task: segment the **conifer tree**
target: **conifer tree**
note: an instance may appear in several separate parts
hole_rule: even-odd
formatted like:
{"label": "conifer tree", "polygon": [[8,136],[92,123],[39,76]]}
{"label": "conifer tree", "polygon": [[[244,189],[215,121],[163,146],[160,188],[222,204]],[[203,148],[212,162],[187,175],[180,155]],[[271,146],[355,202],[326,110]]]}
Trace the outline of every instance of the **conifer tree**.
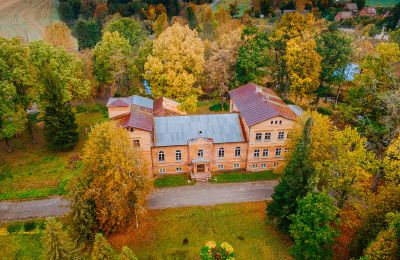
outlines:
{"label": "conifer tree", "polygon": [[122,249],[122,251],[120,255],[120,259],[123,260],[135,260],[139,259],[135,256],[130,248],[126,246],[125,245]]}
{"label": "conifer tree", "polygon": [[277,220],[277,224],[280,229],[287,232],[290,224],[291,224],[290,215],[295,214],[297,209],[297,204],[296,200],[304,197],[309,192],[313,190],[314,184],[315,169],[309,159],[310,149],[310,143],[309,132],[312,122],[312,118],[309,118],[306,123],[301,140],[297,144],[292,154],[291,158],[286,167],[282,178],[279,184],[274,188],[274,192],[272,196],[272,201],[267,208],[267,213],[269,217]]}
{"label": "conifer tree", "polygon": [[46,259],[54,260],[67,259],[71,259],[73,251],[73,244],[69,236],[63,231],[61,223],[57,222],[54,218],[48,218],[47,220],[45,232],[44,237],[43,237],[46,250]]}
{"label": "conifer tree", "polygon": [[118,257],[114,250],[108,242],[106,238],[100,233],[99,233],[95,235],[95,240],[91,254],[91,259],[94,260],[114,260],[118,259]]}

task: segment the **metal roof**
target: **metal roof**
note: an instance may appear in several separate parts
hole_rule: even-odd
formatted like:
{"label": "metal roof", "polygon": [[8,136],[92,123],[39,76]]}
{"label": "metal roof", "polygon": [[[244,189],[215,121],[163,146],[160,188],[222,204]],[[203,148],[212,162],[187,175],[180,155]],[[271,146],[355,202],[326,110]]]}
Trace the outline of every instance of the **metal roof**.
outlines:
{"label": "metal roof", "polygon": [[288,105],[288,106],[296,115],[297,116],[301,116],[304,112],[304,110],[300,107],[296,105]]}
{"label": "metal roof", "polygon": [[189,140],[197,138],[212,138],[215,144],[216,143],[244,142],[244,139],[240,122],[239,117],[237,113],[229,113],[225,114],[192,115],[184,116],[178,116],[156,117],[154,119],[154,142],[155,146],[165,146],[186,145]]}
{"label": "metal roof", "polygon": [[296,117],[295,113],[279,98],[273,90],[266,88],[262,87],[252,83],[249,83],[245,85],[233,90],[229,92],[231,99],[236,106],[240,112],[245,121],[248,126],[252,126],[262,122],[266,120],[277,116],[281,116],[289,119],[294,120]]}
{"label": "metal roof", "polygon": [[135,105],[143,107],[150,109],[153,109],[153,100],[148,98],[136,95],[134,95],[129,97],[109,98],[109,99],[107,103],[107,107],[118,107],[119,105],[123,106],[123,103],[130,105]]}
{"label": "metal roof", "polygon": [[118,116],[113,119],[117,120],[122,127],[131,127],[151,132],[153,127],[153,118],[151,114],[145,113],[141,111],[130,111],[129,113]]}

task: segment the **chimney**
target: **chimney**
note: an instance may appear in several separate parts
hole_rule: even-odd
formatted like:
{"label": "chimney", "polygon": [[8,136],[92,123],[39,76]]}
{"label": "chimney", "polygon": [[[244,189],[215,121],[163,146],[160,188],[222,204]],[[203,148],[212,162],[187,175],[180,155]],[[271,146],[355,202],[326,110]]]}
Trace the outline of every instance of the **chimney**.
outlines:
{"label": "chimney", "polygon": [[262,87],[258,86],[256,86],[255,92],[258,93],[262,93]]}

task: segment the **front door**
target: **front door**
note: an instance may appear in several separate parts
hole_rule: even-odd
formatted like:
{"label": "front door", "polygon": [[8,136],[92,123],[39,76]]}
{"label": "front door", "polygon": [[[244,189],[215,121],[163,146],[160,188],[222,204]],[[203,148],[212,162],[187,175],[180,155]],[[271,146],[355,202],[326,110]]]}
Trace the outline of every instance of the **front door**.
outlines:
{"label": "front door", "polygon": [[198,164],[197,167],[197,172],[205,172],[205,164]]}

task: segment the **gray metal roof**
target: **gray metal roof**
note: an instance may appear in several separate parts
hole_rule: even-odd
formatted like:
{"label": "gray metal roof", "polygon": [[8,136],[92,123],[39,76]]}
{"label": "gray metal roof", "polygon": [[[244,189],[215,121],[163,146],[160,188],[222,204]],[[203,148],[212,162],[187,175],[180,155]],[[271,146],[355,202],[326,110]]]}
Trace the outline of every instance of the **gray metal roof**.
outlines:
{"label": "gray metal roof", "polygon": [[300,107],[296,105],[288,105],[288,106],[297,116],[301,116],[304,112],[304,110]]}
{"label": "gray metal roof", "polygon": [[107,103],[107,107],[111,106],[111,104],[115,101],[120,100],[129,105],[135,105],[151,109],[153,109],[153,100],[148,98],[136,95],[132,95],[134,96],[127,97],[109,98],[108,102]]}
{"label": "gray metal roof", "polygon": [[215,144],[216,143],[245,142],[238,114],[234,113],[225,114],[192,115],[184,116],[156,117],[154,119],[154,139],[155,146],[163,146],[186,145],[189,140],[197,138],[212,138]]}

